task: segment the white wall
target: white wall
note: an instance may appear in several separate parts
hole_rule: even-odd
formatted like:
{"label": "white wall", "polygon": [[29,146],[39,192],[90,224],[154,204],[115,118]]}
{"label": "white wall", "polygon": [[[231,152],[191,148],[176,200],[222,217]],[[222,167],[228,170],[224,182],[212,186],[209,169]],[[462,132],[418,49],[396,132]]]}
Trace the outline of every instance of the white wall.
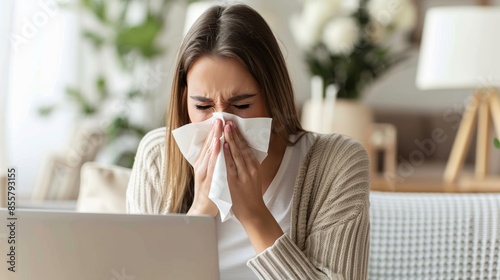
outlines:
{"label": "white wall", "polygon": [[464,104],[471,93],[470,90],[452,89],[454,90],[421,90],[417,88],[415,82],[418,65],[418,50],[415,50],[408,54],[408,58],[403,62],[392,67],[389,71],[385,73],[368,88],[364,96],[364,102],[372,107],[379,109],[412,111],[422,113],[431,113],[442,112],[447,109],[452,107],[456,104]]}

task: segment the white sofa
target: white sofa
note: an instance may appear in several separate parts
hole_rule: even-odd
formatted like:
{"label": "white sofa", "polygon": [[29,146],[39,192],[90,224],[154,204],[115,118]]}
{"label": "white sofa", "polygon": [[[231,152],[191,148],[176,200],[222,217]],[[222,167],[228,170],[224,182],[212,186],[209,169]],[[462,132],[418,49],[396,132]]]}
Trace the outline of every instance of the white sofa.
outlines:
{"label": "white sofa", "polygon": [[[371,225],[370,242],[369,279],[500,279],[500,194],[442,194],[371,192],[370,201],[370,217]],[[82,169],[82,180],[77,207],[78,212],[102,212],[125,213],[125,193],[130,173],[130,169],[87,162]]]}
{"label": "white sofa", "polygon": [[500,194],[433,194],[371,192],[370,222],[371,220],[369,279],[500,279]]}

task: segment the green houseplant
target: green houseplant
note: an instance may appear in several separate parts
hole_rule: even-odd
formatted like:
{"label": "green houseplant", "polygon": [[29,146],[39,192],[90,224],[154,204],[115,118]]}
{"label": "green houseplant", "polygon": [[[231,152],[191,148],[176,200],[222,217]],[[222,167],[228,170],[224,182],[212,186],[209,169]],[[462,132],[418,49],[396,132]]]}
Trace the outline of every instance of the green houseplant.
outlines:
{"label": "green houseplant", "polygon": [[[67,100],[78,108],[79,119],[98,118],[105,118],[106,124],[103,128],[107,145],[112,145],[124,137],[132,137],[140,140],[152,127],[145,127],[137,123],[131,118],[128,104],[146,102],[156,89],[155,87],[145,86],[137,74],[138,67],[147,68],[152,68],[154,62],[158,60],[166,50],[166,47],[160,44],[158,39],[166,26],[166,16],[173,1],[121,0],[114,1],[98,0],[81,0],[75,5],[66,5],[67,9],[74,9],[91,24],[83,25],[81,36],[84,42],[91,46],[93,59],[98,60],[104,53],[113,55],[117,65],[115,72],[110,73],[98,65],[92,74],[94,80],[93,86],[85,89],[69,85],[66,90]],[[132,148],[118,151],[114,156],[113,163],[125,167],[132,167],[136,146]],[[113,89],[111,76],[117,73],[126,80],[128,87],[120,90]],[[63,104],[52,104],[39,108],[38,113],[43,116],[47,116]],[[112,112],[104,105],[113,102],[121,105],[121,109]],[[135,11],[135,20],[130,20],[130,13]],[[196,2],[184,0],[188,3]]]}

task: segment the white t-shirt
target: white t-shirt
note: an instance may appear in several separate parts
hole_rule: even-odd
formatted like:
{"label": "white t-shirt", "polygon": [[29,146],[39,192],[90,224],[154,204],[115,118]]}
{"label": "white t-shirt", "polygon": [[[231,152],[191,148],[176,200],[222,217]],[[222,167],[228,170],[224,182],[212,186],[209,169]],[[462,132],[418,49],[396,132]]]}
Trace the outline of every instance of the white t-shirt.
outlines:
{"label": "white t-shirt", "polygon": [[[264,202],[280,226],[284,233],[290,234],[291,215],[292,199],[295,181],[303,160],[312,146],[316,137],[314,134],[308,133],[299,140],[296,145],[287,147],[279,168],[273,180],[263,196]],[[256,254],[244,229],[239,221],[234,217],[222,224],[218,215],[216,219],[218,239],[218,249],[219,259],[220,279],[258,279],[251,269],[246,264],[249,259],[253,258]],[[294,141],[297,137],[293,135],[290,140]]]}

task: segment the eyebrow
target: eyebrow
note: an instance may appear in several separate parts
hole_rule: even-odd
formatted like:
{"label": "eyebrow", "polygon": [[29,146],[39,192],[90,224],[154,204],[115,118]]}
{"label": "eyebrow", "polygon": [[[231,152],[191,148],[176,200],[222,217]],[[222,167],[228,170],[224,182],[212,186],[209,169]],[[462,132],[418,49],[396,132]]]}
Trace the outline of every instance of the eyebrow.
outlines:
{"label": "eyebrow", "polygon": [[[238,95],[228,98],[227,102],[235,102],[240,101],[256,96],[256,94],[242,94]],[[213,100],[207,97],[201,96],[190,96],[191,99],[201,102],[212,102]]]}

